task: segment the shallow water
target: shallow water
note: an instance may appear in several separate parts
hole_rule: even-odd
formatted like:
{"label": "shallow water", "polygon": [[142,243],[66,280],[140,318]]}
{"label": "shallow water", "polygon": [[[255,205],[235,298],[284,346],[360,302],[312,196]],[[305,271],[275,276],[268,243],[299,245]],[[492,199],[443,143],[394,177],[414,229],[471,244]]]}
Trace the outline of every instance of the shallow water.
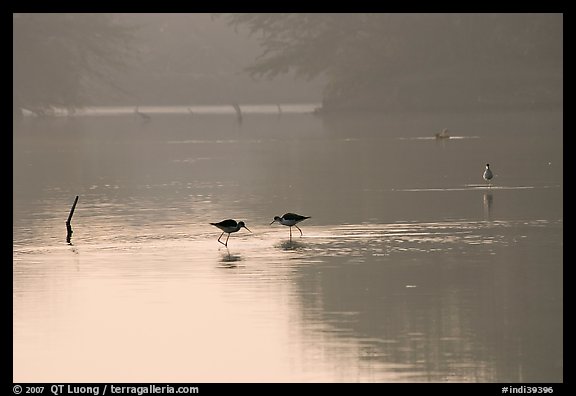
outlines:
{"label": "shallow water", "polygon": [[[182,114],[181,110],[157,109],[146,123],[133,114],[24,119],[14,130],[13,213],[13,382],[563,382],[563,172],[561,112],[482,114],[418,114],[320,118],[302,111],[255,111],[238,123],[233,111]],[[245,221],[250,230],[231,234],[227,248],[217,242],[220,231],[207,223],[229,218]],[[290,238],[288,227],[270,223],[274,216],[290,211],[310,216]],[[75,196],[80,196],[73,218],[72,244],[67,244],[65,222]],[[488,161],[495,174],[491,187],[480,177]],[[434,134],[446,126],[454,138],[435,140]]]}

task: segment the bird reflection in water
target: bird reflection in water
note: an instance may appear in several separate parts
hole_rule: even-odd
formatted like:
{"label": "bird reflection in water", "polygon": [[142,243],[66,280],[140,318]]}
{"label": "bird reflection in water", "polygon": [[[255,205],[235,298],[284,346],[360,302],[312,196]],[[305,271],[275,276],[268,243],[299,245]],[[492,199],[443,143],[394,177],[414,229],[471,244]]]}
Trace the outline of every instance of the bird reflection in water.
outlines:
{"label": "bird reflection in water", "polygon": [[226,247],[226,253],[222,255],[220,261],[220,262],[224,264],[220,267],[227,268],[236,268],[237,266],[236,262],[242,261],[242,259],[241,255],[237,254],[231,254],[229,250]]}
{"label": "bird reflection in water", "polygon": [[290,239],[279,243],[276,246],[283,250],[288,251],[295,251],[304,249],[306,246],[304,243],[295,241]]}
{"label": "bird reflection in water", "polygon": [[490,192],[485,192],[483,196],[483,201],[484,213],[486,217],[490,220],[491,218],[493,203],[493,194]]}

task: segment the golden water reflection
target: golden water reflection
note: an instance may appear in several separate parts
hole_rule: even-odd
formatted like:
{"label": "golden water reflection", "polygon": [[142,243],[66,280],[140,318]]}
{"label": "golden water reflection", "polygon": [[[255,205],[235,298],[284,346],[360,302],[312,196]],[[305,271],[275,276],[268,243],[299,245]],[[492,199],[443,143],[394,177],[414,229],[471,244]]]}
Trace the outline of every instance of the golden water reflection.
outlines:
{"label": "golden water reflection", "polygon": [[[536,114],[418,114],[323,118],[288,111],[280,119],[247,113],[239,127],[233,117],[160,115],[146,125],[128,115],[26,120],[13,133],[13,382],[381,382],[561,382],[563,378],[563,299],[562,119],[561,111]],[[290,211],[313,216],[290,241],[287,227],[269,226],[272,216]],[[221,232],[208,223],[228,218],[243,220],[253,233],[233,233],[226,248],[216,241]],[[459,122],[463,138],[437,145],[424,130]],[[498,185],[487,191],[480,176],[487,152],[498,160]],[[65,222],[74,196],[81,195],[74,215],[72,245],[66,244]]]}
{"label": "golden water reflection", "polygon": [[[205,231],[183,236],[177,232],[162,239],[125,234],[136,242],[81,243],[69,248],[16,249],[14,283],[14,381],[80,381],[265,382],[412,381],[489,382],[500,377],[497,346],[519,354],[517,343],[482,340],[493,331],[503,331],[503,337],[512,337],[505,306],[494,300],[494,293],[505,292],[493,279],[513,281],[514,268],[499,259],[484,261],[486,251],[494,251],[496,258],[512,240],[504,230],[519,228],[519,224],[505,221],[495,225],[479,222],[409,223],[331,227],[308,226],[305,236],[288,240],[279,229],[235,236],[234,246],[222,247]],[[529,233],[543,224],[535,222],[521,225]],[[477,256],[478,263],[461,264],[462,259]],[[482,322],[497,315],[502,324]],[[491,235],[496,227],[503,236],[495,239]],[[511,372],[509,379],[520,380]]]}

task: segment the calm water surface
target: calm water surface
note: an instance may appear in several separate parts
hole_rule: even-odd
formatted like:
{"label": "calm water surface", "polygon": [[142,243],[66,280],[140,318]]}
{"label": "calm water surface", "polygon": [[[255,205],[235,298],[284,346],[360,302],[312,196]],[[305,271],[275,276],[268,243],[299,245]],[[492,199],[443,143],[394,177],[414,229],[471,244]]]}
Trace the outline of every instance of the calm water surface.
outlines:
{"label": "calm water surface", "polygon": [[[563,172],[561,111],[478,114],[414,114],[319,118],[296,107],[280,113],[252,106],[239,125],[233,112],[151,109],[148,123],[129,111],[86,112],[75,117],[27,118],[13,129],[13,382],[563,382]],[[217,242],[220,231],[207,223],[229,218],[245,221],[249,229],[231,235],[227,248]],[[288,227],[270,223],[274,216],[290,211],[310,216],[290,238]],[[67,245],[65,222],[76,194],[80,196],[72,222],[72,243]],[[481,177],[487,161],[496,175],[490,189]],[[437,140],[432,137],[446,126],[453,138]]]}

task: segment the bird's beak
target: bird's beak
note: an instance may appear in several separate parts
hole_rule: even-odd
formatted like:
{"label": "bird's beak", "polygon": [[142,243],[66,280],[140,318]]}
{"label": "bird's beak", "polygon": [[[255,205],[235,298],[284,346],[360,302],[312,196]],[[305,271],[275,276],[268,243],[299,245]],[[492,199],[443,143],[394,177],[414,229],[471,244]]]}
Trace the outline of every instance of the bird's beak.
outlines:
{"label": "bird's beak", "polygon": [[274,220],[269,224],[271,225],[277,221],[275,220]]}
{"label": "bird's beak", "polygon": [[242,227],[248,230],[248,231],[252,233],[246,226],[244,226]]}

